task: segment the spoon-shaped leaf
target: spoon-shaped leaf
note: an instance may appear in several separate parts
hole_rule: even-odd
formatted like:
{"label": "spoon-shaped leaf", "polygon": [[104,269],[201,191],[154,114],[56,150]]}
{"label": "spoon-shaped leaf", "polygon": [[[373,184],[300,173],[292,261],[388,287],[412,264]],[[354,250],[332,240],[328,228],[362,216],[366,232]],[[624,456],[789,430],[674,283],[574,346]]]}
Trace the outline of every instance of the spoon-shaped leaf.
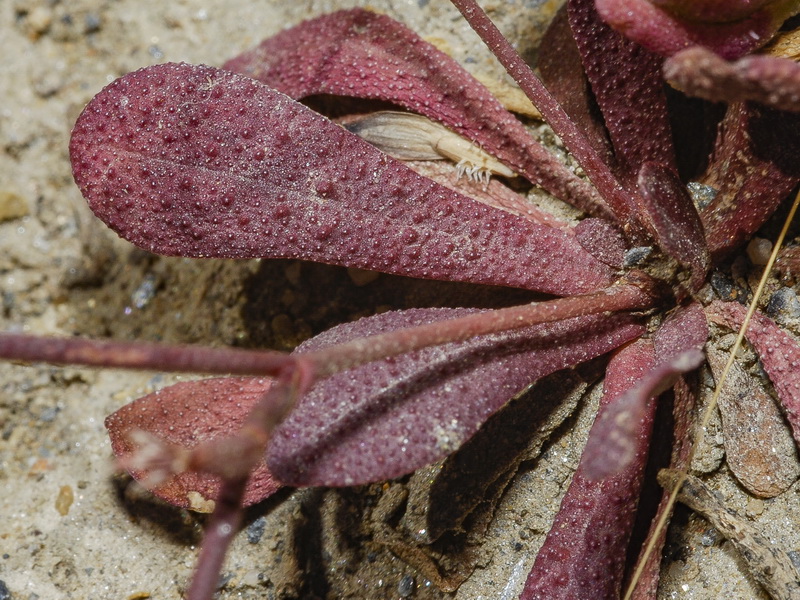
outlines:
{"label": "spoon-shaped leaf", "polygon": [[506,110],[494,96],[453,59],[395,20],[361,9],[335,12],[300,24],[264,41],[257,47],[225,63],[224,68],[257,79],[296,99],[319,94],[329,94],[388,101],[441,123],[495,156],[518,172],[562,199],[586,210],[598,207],[597,214],[604,214],[604,203],[590,185],[577,177],[534,140],[518,120]]}
{"label": "spoon-shaped leaf", "polygon": [[[364,365],[324,379],[307,393],[290,416],[277,429],[268,450],[268,464],[279,480],[295,485],[352,485],[399,476],[450,454],[474,434],[483,422],[517,393],[541,377],[605,353],[642,333],[642,328],[631,315],[619,314],[580,317],[504,333],[478,337],[465,342],[447,344]],[[299,351],[312,351],[354,339],[469,314],[470,309],[417,309],[383,314],[333,328],[300,346]]]}
{"label": "spoon-shaped leaf", "polygon": [[427,278],[515,286],[556,294],[573,294],[608,286],[612,271],[587,253],[571,235],[490,207],[433,183],[302,105],[252,79],[210,67],[166,63],[131,73],[109,85],[90,102],[75,125],[70,148],[75,179],[96,214],[118,233],[143,248],[166,255],[244,258],[257,257],[293,257]]}

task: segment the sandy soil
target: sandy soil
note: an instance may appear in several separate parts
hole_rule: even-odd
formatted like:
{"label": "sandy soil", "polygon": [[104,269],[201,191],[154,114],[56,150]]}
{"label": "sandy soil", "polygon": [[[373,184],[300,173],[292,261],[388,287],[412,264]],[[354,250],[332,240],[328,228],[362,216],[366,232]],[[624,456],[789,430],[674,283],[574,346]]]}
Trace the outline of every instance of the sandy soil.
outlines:
{"label": "sandy soil", "polygon": [[[119,240],[91,216],[71,179],[67,150],[70,127],[84,104],[110,80],[136,68],[166,60],[218,64],[290,24],[334,9],[368,3],[300,0],[291,2],[236,0],[226,2],[133,0],[6,0],[0,3],[0,93],[0,329],[35,333],[287,348],[331,325],[389,307],[472,304],[489,306],[512,302],[525,295],[384,277],[365,281],[345,270],[290,261],[248,262],[194,261],[153,257]],[[181,598],[195,558],[203,518],[162,505],[123,476],[113,475],[103,418],[122,404],[180,378],[160,375],[0,364],[0,600]],[[421,560],[404,562],[380,542],[388,527],[381,520],[392,485],[360,489],[286,491],[252,509],[225,566],[221,598],[451,598],[435,588]],[[470,540],[471,563],[477,567],[455,596],[466,599],[516,597],[577,462],[596,399],[591,393],[549,442],[541,459],[525,464],[502,499],[485,536]],[[683,513],[664,567],[663,598],[738,599],[765,597],[744,573],[742,559],[702,520]],[[367,5],[392,15],[447,49],[471,70],[502,78],[499,70],[453,10],[443,0],[377,0]],[[760,501],[743,492],[723,466],[712,460],[709,477],[726,501],[786,551],[800,551],[797,485],[776,499]],[[515,0],[488,3],[501,26],[529,54],[553,3]],[[457,558],[449,556],[442,563],[451,567]],[[318,289],[331,301],[319,302]]]}

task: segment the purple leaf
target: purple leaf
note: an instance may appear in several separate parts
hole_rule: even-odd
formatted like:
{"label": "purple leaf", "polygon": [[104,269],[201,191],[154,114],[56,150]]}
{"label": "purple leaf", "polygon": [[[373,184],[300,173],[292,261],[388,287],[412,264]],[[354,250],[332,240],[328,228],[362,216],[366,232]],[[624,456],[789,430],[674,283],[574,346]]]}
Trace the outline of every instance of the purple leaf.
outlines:
{"label": "purple leaf", "polygon": [[259,46],[225,63],[224,68],[254,78],[296,99],[319,94],[329,94],[388,101],[441,123],[498,158],[513,169],[558,197],[583,209],[603,203],[592,187],[577,177],[533,139],[517,119],[502,107],[497,99],[454,60],[393,19],[361,9],[337,12],[304,22],[262,42]]}
{"label": "purple leaf", "polygon": [[690,290],[696,293],[704,284],[711,262],[701,219],[685,186],[676,173],[670,168],[660,163],[648,162],[643,164],[638,177],[638,186],[646,209],[656,233],[656,237],[659,247],[681,265],[691,270]]}
{"label": "purple leaf", "polygon": [[131,73],[109,85],[89,103],[76,124],[70,146],[75,178],[96,214],[126,239],[159,254],[202,257],[292,257],[428,278],[513,286],[557,294],[572,294],[604,287],[611,282],[611,270],[583,250],[573,236],[490,207],[432,183],[316,113],[249,78],[209,67],[163,64]]}
{"label": "purple leaf", "polygon": [[650,0],[653,5],[689,21],[720,22],[728,22],[743,19],[760,9],[774,2],[776,0]]}
{"label": "purple leaf", "polygon": [[[690,46],[703,45],[726,59],[739,58],[766,43],[786,18],[797,11],[795,2],[773,2],[750,4],[743,2],[706,4],[698,11],[686,18],[680,14],[680,8],[684,10],[691,4],[686,2],[669,3],[679,10],[673,13],[655,5],[667,3],[647,0],[596,0],[597,9],[604,20],[627,37],[663,56],[670,56]],[[693,19],[707,9],[712,17]],[[745,13],[747,18],[734,18]],[[758,10],[750,10],[755,5]]]}
{"label": "purple leaf", "polygon": [[800,66],[793,60],[771,56],[754,55],[745,57],[730,63],[703,47],[692,47],[674,55],[664,64],[664,78],[686,94],[715,102],[736,102],[748,100],[755,101],[770,107],[785,111],[800,112]]}
{"label": "purple leaf", "polygon": [[717,190],[716,196],[701,212],[708,245],[713,257],[718,260],[735,248],[759,229],[800,180],[800,114],[782,112],[752,103],[738,103],[730,106],[720,126],[720,132],[709,166],[699,181]]}
{"label": "purple leaf", "polygon": [[[478,337],[460,344],[448,344],[369,364],[332,376],[314,387],[276,432],[267,454],[270,468],[280,480],[295,485],[352,485],[399,476],[450,454],[474,434],[483,422],[517,393],[538,378],[602,354],[641,334],[643,329],[630,315],[597,315],[530,327],[515,332]],[[470,309],[419,309],[379,315],[331,329],[301,346],[299,351],[311,351],[361,337],[469,314]]]}
{"label": "purple leaf", "polygon": [[[693,445],[692,434],[694,430],[696,401],[695,394],[682,376],[674,387],[673,415],[674,419],[672,456],[670,464],[670,469],[683,470],[687,469]],[[651,600],[656,597],[661,569],[662,551],[666,538],[668,527],[661,527],[656,534],[658,524],[669,504],[670,491],[664,491],[656,513],[653,517],[648,534],[636,564],[642,560],[643,553],[652,540],[653,546],[652,551],[643,567],[639,580],[631,597],[632,600]],[[658,353],[658,340],[656,340],[656,350]]]}
{"label": "purple leaf", "polygon": [[617,352],[608,367],[598,420],[590,432],[587,447],[550,531],[529,575],[519,600],[550,600],[580,598],[617,598],[620,591],[627,547],[635,517],[653,421],[655,402],[649,402],[647,411],[635,422],[636,438],[635,458],[621,472],[602,480],[591,480],[586,477],[586,463],[590,456],[588,445],[605,435],[598,427],[604,412],[631,389],[639,378],[652,369],[655,361],[652,341],[640,340]]}
{"label": "purple leaf", "polygon": [[[676,353],[702,348],[709,335],[708,323],[703,310],[699,304],[694,303],[672,314],[659,328],[655,336],[655,353],[658,361],[664,361]],[[673,387],[673,441],[670,468],[683,470],[688,468],[693,446],[692,436],[695,429],[696,399],[693,389],[687,384],[685,376],[681,376]],[[660,566],[667,530],[666,526],[657,530],[657,525],[669,506],[669,491],[664,491],[642,548],[637,564],[642,560],[645,549],[652,543],[653,547],[642,570],[634,592],[631,596],[632,600],[650,600],[656,596],[660,574]]]}
{"label": "purple leaf", "polygon": [[614,150],[614,168],[622,182],[632,187],[643,164],[652,161],[674,166],[675,160],[661,69],[663,59],[631,41],[612,29],[599,18],[593,0],[570,0],[568,7],[569,22],[577,44],[592,91],[602,112]]}
{"label": "purple leaf", "polygon": [[[184,449],[191,449],[201,443],[233,434],[241,427],[251,409],[264,395],[271,385],[271,380],[256,378],[219,378],[179,383],[140,398],[124,406],[106,418],[105,424],[110,436],[113,451],[116,457],[123,460],[131,456],[138,449],[129,436],[138,429]],[[155,495],[176,506],[209,512],[205,503],[216,498],[220,487],[220,478],[203,473],[185,471],[151,490]],[[266,461],[262,461],[251,474],[244,497],[244,505],[251,505],[269,496],[282,486],[268,471]],[[148,471],[133,469],[129,472],[138,481],[148,478]]]}
{"label": "purple leaf", "polygon": [[635,458],[638,444],[636,427],[649,409],[650,400],[672,387],[681,375],[697,368],[703,361],[702,349],[708,337],[708,328],[704,313],[699,304],[692,304],[687,307],[680,309],[664,322],[655,334],[655,365],[645,373],[599,417],[593,429],[597,433],[587,443],[583,458],[584,474],[587,478],[600,480],[614,475],[622,470]]}
{"label": "purple leaf", "polygon": [[672,387],[680,375],[697,368],[703,361],[703,354],[696,348],[672,355],[669,360],[661,362],[642,376],[638,382],[610,406],[603,415],[599,416],[596,425],[597,434],[587,444],[585,451],[585,458],[584,472],[586,477],[595,480],[602,480],[615,475],[629,465],[636,458],[637,444],[637,426],[650,409],[651,399]]}
{"label": "purple leaf", "polygon": [[[800,372],[797,367],[800,363],[800,344],[792,337],[766,316],[756,312],[753,317],[745,334],[746,338],[754,348],[760,359],[764,369],[773,385],[792,429],[795,440],[800,446]],[[745,307],[735,302],[717,302],[711,304],[706,310],[710,317],[719,320],[732,329],[739,329],[747,311]]]}
{"label": "purple leaf", "polygon": [[576,237],[581,245],[589,252],[604,263],[618,269],[622,267],[627,247],[624,238],[617,228],[602,219],[587,218],[580,221],[574,229]]}
{"label": "purple leaf", "polygon": [[676,356],[685,352],[693,350],[702,350],[709,336],[709,329],[705,313],[700,304],[695,302],[676,310],[667,318],[663,322],[656,332],[655,337],[655,347],[657,362],[662,363],[670,361]]}
{"label": "purple leaf", "polygon": [[569,116],[582,130],[595,152],[610,164],[614,158],[609,139],[586,76],[581,56],[571,29],[565,4],[558,12],[548,28],[539,48],[539,57],[537,63],[543,83]]}
{"label": "purple leaf", "polygon": [[459,177],[456,171],[451,164],[431,160],[423,161],[404,162],[416,172],[425,177],[458,193],[476,200],[486,205],[523,217],[532,222],[561,230],[570,235],[586,220],[601,221],[600,219],[585,219],[581,221],[574,227],[568,222],[538,207],[524,196],[514,191],[499,181],[493,178],[486,182],[478,181],[469,177]]}
{"label": "purple leaf", "polygon": [[[647,239],[640,208],[633,194],[622,186],[611,171],[603,156],[597,153],[576,123],[571,120],[558,102],[480,7],[475,0],[451,0],[474,30],[488,46],[515,81],[536,106],[550,126],[556,131],[566,147],[578,160],[592,182],[602,195],[605,205],[613,213],[612,218],[624,229],[628,238],[637,243]],[[587,207],[587,212],[592,213]]]}

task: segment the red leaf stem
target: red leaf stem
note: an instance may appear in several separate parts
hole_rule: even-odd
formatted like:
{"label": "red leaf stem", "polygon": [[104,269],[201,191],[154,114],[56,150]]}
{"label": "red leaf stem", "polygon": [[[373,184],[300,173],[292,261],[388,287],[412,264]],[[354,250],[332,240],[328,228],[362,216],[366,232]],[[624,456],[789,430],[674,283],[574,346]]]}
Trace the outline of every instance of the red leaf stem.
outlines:
{"label": "red leaf stem", "polygon": [[447,343],[464,341],[477,336],[517,329],[533,325],[553,322],[593,314],[644,309],[654,306],[655,297],[638,286],[622,284],[592,293],[485,312],[359,339],[306,355],[316,366],[314,373],[320,378],[357,365],[402,354],[425,347]]}
{"label": "red leaf stem", "polygon": [[187,595],[187,600],[211,600],[219,584],[219,575],[228,549],[241,523],[243,514],[242,501],[247,479],[224,480],[216,501],[216,507],[208,524],[205,529],[200,553]]}
{"label": "red leaf stem", "polygon": [[295,365],[297,359],[286,354],[272,351],[219,348],[126,341],[106,341],[77,338],[57,338],[0,332],[0,358],[33,362],[43,362],[55,364],[172,372],[187,372],[213,374],[252,375],[266,375],[275,376]]}

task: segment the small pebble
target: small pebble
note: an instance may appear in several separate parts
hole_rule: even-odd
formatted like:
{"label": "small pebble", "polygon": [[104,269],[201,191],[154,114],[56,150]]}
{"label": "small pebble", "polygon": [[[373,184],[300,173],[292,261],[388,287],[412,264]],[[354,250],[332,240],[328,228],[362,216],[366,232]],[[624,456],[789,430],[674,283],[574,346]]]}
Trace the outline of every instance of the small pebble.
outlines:
{"label": "small pebble", "polygon": [[155,295],[157,288],[157,279],[155,275],[149,272],[131,296],[131,301],[137,309],[142,309],[146,307]]}
{"label": "small pebble", "polygon": [[711,285],[714,290],[721,299],[727,301],[736,299],[739,295],[732,281],[725,275],[718,271],[714,271],[711,275]]}
{"label": "small pebble", "polygon": [[788,555],[794,567],[800,571],[800,552],[793,550],[787,552]]}
{"label": "small pebble", "polygon": [[753,498],[748,501],[746,509],[746,513],[748,517],[752,518],[760,516],[763,513],[765,505],[763,500]]}
{"label": "small pebble", "polygon": [[266,525],[266,517],[261,516],[250,524],[246,529],[246,535],[249,543],[256,544],[260,541],[265,531]]}
{"label": "small pebble", "polygon": [[53,13],[51,9],[45,6],[37,6],[27,15],[27,23],[32,33],[36,34],[37,36],[42,34],[48,30],[53,20]]}
{"label": "small pebble", "polygon": [[716,544],[719,538],[719,532],[714,528],[708,528],[702,535],[700,539],[701,544],[706,547],[710,547]]}
{"label": "small pebble", "polygon": [[746,251],[749,258],[753,265],[761,266],[766,265],[769,259],[773,246],[772,241],[762,238],[755,237],[748,244]]}
{"label": "small pebble", "polygon": [[654,248],[647,246],[642,246],[640,247],[635,247],[628,250],[625,254],[623,264],[626,267],[633,267],[645,260],[652,252]]}
{"label": "small pebble", "polygon": [[800,301],[792,288],[786,287],[778,290],[771,296],[766,309],[766,314],[785,326],[789,320],[800,318]]}
{"label": "small pebble", "polygon": [[26,216],[30,214],[30,210],[27,201],[21,195],[9,190],[0,190],[0,222],[12,220]]}
{"label": "small pebble", "polygon": [[4,581],[0,580],[0,600],[11,600],[11,593],[9,589]]}
{"label": "small pebble", "polygon": [[90,33],[94,33],[100,30],[102,23],[100,16],[95,13],[88,13],[84,19],[84,32],[88,34]]}
{"label": "small pebble", "polygon": [[696,206],[701,209],[707,207],[715,198],[718,192],[714,187],[696,182],[689,182],[687,185],[688,190]]}
{"label": "small pebble", "polygon": [[61,516],[66,516],[69,512],[71,506],[74,501],[74,493],[70,485],[63,485],[60,489],[55,502],[55,507]]}
{"label": "small pebble", "polygon": [[246,573],[242,578],[242,584],[251,587],[257,587],[260,585],[262,577],[258,570],[252,569]]}
{"label": "small pebble", "polygon": [[410,597],[414,592],[416,587],[414,578],[410,575],[404,575],[398,584],[398,593],[400,597],[405,598]]}

